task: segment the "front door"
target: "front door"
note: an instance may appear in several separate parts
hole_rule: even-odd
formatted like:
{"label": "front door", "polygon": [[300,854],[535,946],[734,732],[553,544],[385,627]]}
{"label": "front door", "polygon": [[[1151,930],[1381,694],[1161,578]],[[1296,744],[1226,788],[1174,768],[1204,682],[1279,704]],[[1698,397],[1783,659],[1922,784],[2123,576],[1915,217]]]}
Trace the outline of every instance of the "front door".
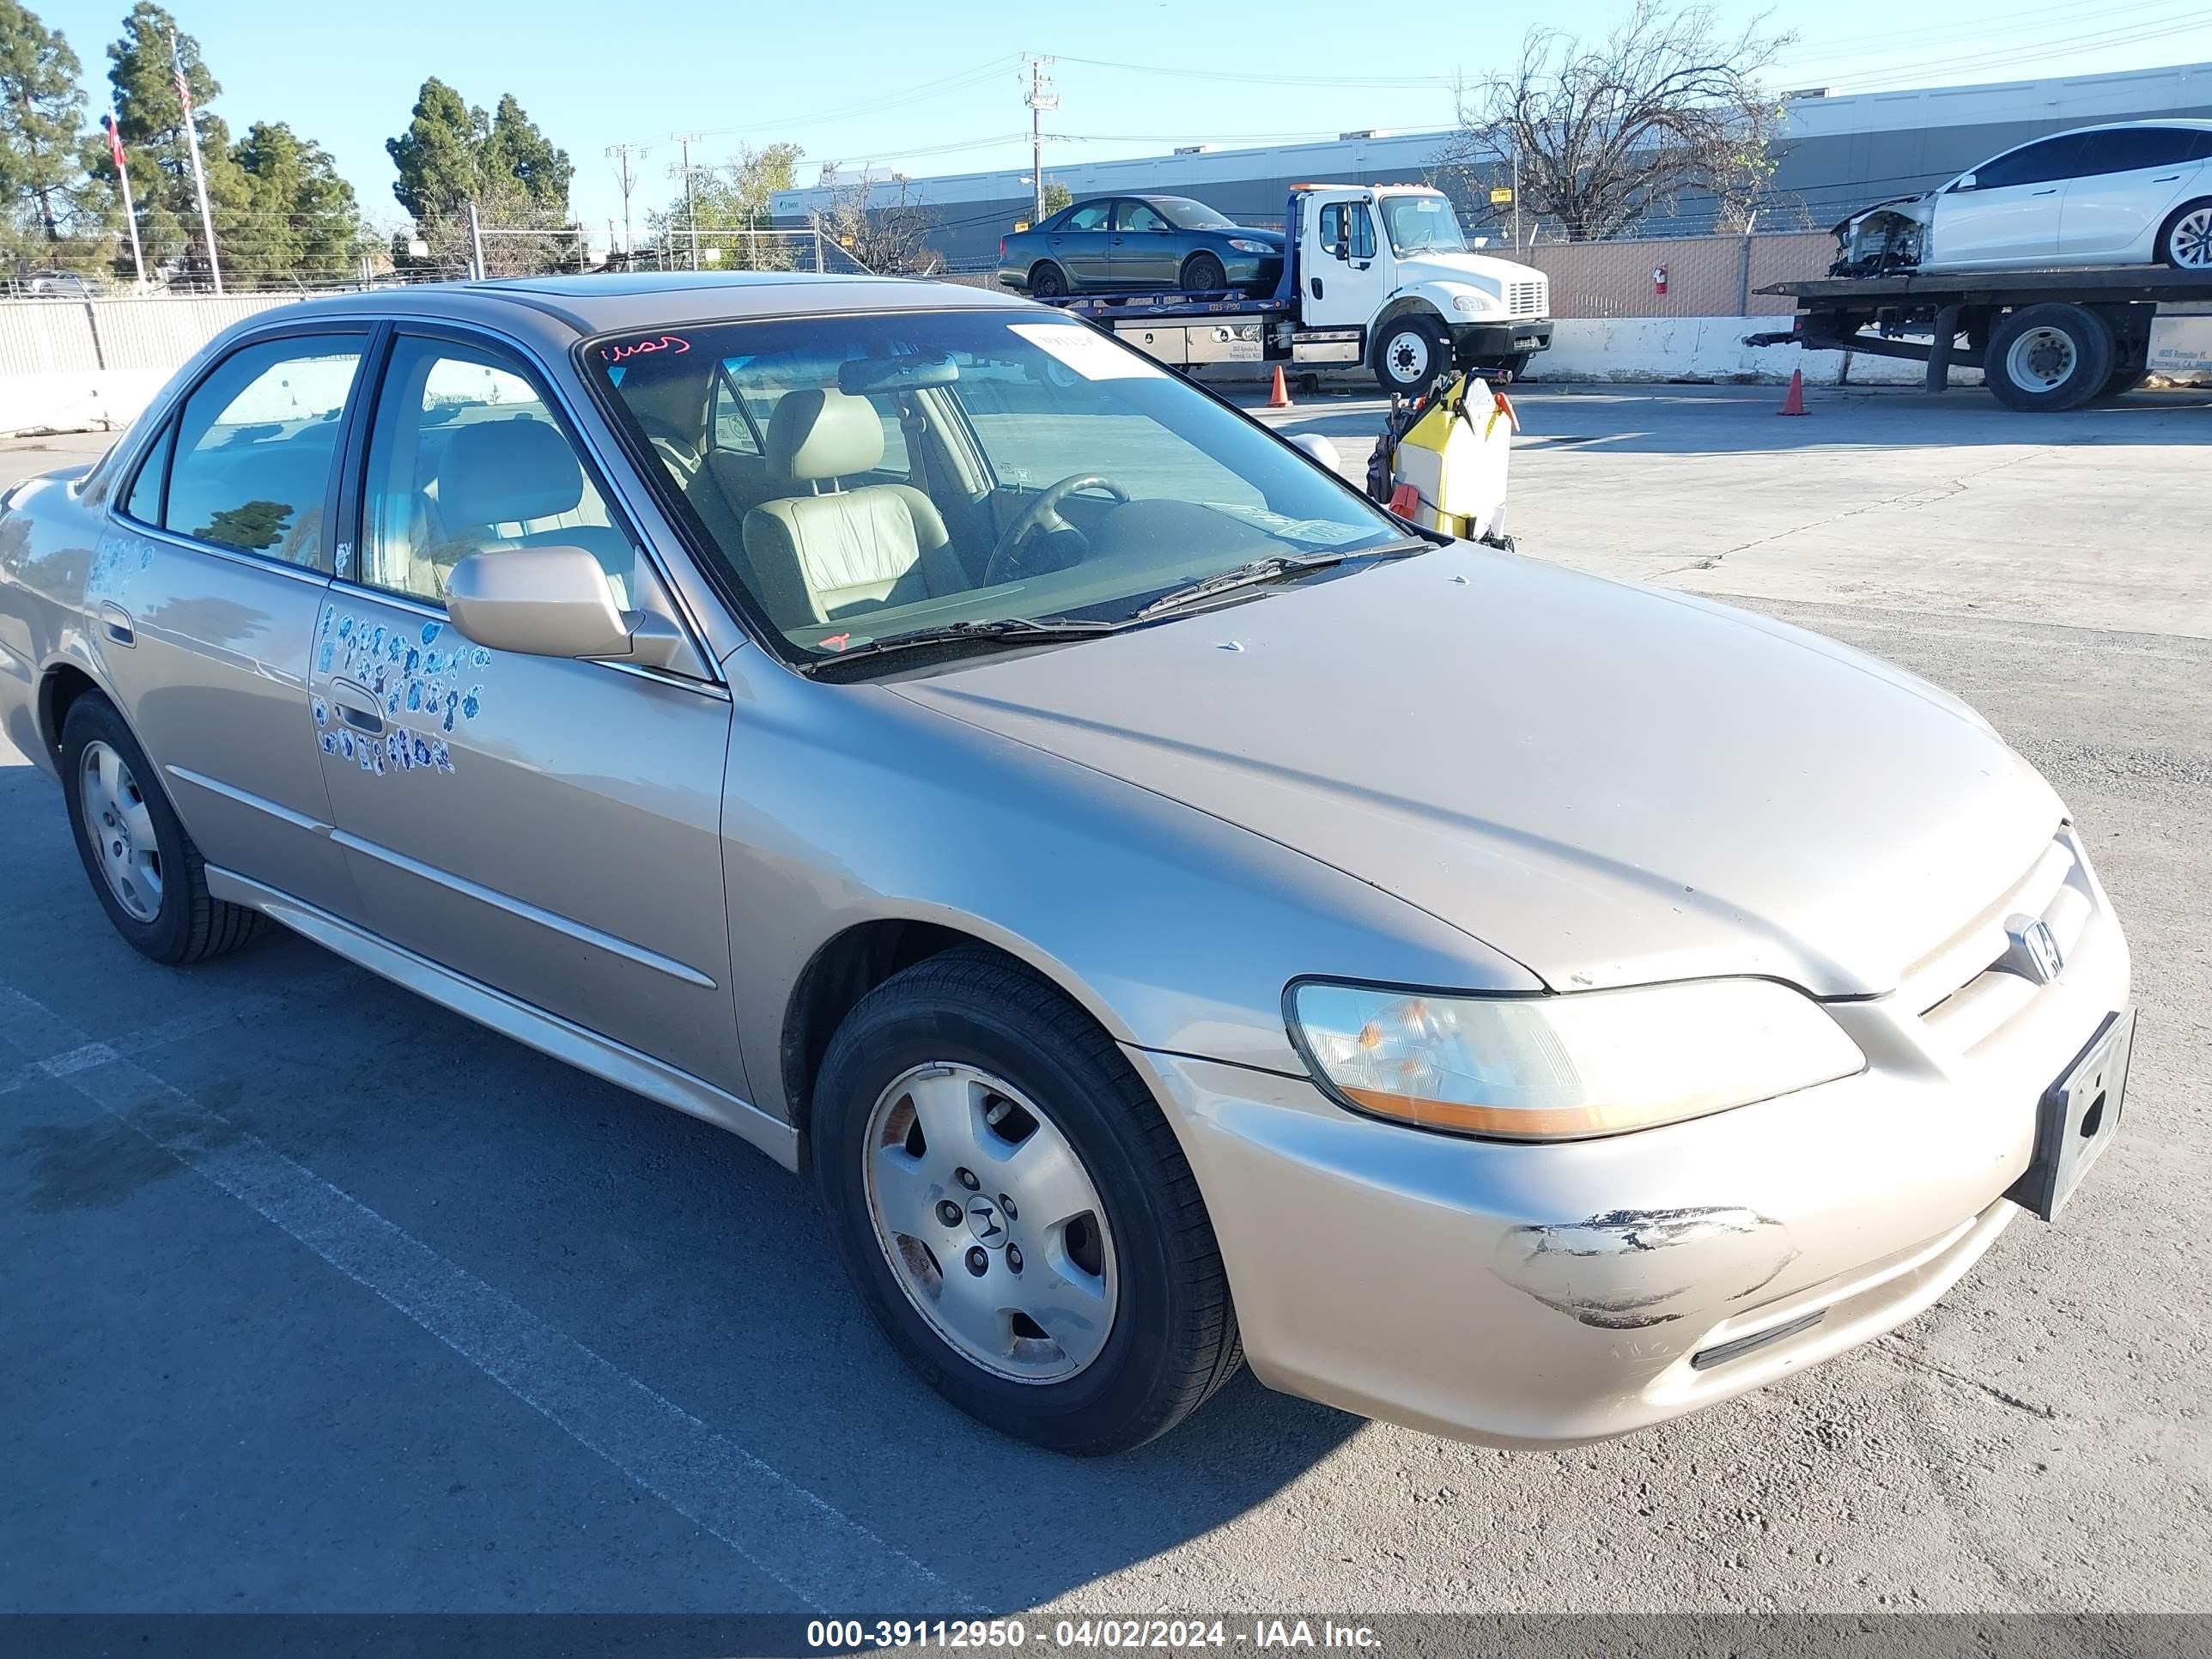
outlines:
{"label": "front door", "polygon": [[1348,192],[1341,195],[1319,194],[1301,204],[1301,216],[1310,216],[1302,270],[1306,288],[1301,311],[1308,326],[1346,327],[1367,325],[1387,296],[1387,264],[1377,258],[1377,231],[1372,210],[1363,192]]}
{"label": "front door", "polygon": [[1942,266],[2023,266],[2045,263],[2057,256],[2061,219],[2069,181],[2083,159],[2087,134],[2067,134],[2027,145],[1984,164],[1972,175],[1972,188],[1963,188],[1964,179],[1946,189],[1936,204],[1932,241],[1936,263]]}
{"label": "front door", "polygon": [[734,1029],[719,830],[731,706],[722,688],[704,679],[593,662],[492,651],[459,635],[444,611],[445,581],[459,557],[531,545],[581,545],[599,558],[621,607],[676,616],[651,565],[609,505],[532,368],[501,350],[460,337],[396,335],[369,424],[356,575],[334,582],[316,629],[311,708],[338,831],[375,932],[434,962],[741,1096],[747,1094]]}
{"label": "front door", "polygon": [[[87,591],[101,665],[167,795],[208,862],[343,916],[360,908],[344,857],[329,836],[331,814],[309,714],[310,644],[333,562],[328,506],[347,410],[369,338],[367,330],[286,334],[240,345],[210,368],[155,435],[96,551]],[[149,865],[146,881],[166,879]]]}

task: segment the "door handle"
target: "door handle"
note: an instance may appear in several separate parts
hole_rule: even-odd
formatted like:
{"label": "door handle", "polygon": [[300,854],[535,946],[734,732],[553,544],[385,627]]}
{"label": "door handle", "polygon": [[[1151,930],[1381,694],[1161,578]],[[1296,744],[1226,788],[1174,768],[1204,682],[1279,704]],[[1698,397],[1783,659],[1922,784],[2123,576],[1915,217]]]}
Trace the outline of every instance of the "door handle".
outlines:
{"label": "door handle", "polygon": [[128,613],[120,606],[112,602],[102,602],[98,611],[103,630],[109,640],[121,646],[129,647],[135,645],[135,627]]}
{"label": "door handle", "polygon": [[1310,279],[1310,283],[1312,295],[1316,300],[1323,296],[1323,280],[1317,276]]}
{"label": "door handle", "polygon": [[2164,175],[2154,179],[2152,182],[2162,183],[2178,181],[2182,175],[2177,174]]}
{"label": "door handle", "polygon": [[2039,197],[2047,196],[2058,193],[2056,186],[2050,189],[2040,190],[2032,192],[2032,196]]}
{"label": "door handle", "polygon": [[382,733],[386,728],[386,722],[376,698],[368,689],[352,682],[340,680],[331,683],[331,699],[347,725],[360,732],[372,735]]}

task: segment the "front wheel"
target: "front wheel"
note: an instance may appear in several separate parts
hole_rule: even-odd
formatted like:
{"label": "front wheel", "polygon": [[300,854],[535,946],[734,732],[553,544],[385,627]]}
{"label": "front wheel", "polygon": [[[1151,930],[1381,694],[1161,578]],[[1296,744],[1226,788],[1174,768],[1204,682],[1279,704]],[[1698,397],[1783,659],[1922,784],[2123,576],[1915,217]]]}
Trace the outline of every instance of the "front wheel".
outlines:
{"label": "front wheel", "polygon": [[1209,253],[1201,252],[1193,256],[1185,263],[1181,274],[1181,287],[1187,292],[1212,292],[1225,290],[1228,285],[1224,267],[1218,258]]}
{"label": "front wheel", "polygon": [[820,1071],[811,1125],[815,1177],[842,1258],[865,1303],[894,1346],[948,1401],[997,1431],[1065,1454],[1098,1455],[1128,1449],[1167,1431],[1205,1401],[1237,1368],[1243,1353],[1219,1253],[1194,1176],[1152,1096],[1109,1036],[1056,990],[995,954],[956,951],[913,965],[869,994],[841,1025]]}
{"label": "front wheel", "polygon": [[2061,411],[2075,408],[2097,397],[2115,369],[2116,346],[2109,326],[2094,313],[2077,305],[2054,302],[2027,306],[2006,316],[1992,331],[1984,359],[1985,379],[1992,393],[2008,407],[2026,411]]}
{"label": "front wheel", "polygon": [[1443,327],[1429,317],[1417,313],[1398,318],[1378,331],[1373,352],[1373,368],[1379,384],[1384,392],[1414,398],[1425,392],[1448,364],[1449,356]]}

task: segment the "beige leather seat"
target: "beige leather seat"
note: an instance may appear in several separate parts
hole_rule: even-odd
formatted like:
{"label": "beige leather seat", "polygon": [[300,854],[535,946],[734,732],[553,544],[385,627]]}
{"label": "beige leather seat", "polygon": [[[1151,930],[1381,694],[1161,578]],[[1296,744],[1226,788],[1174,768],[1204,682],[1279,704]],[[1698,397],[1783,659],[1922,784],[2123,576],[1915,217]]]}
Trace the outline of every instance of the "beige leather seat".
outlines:
{"label": "beige leather seat", "polygon": [[789,392],[777,404],[766,434],[769,467],[778,487],[793,492],[751,508],[742,521],[742,540],[765,605],[779,627],[792,629],[836,620],[852,610],[959,592],[971,585],[951,549],[942,518],[924,492],[907,484],[880,484],[841,489],[837,483],[878,467],[884,453],[881,416],[866,398],[824,389]]}

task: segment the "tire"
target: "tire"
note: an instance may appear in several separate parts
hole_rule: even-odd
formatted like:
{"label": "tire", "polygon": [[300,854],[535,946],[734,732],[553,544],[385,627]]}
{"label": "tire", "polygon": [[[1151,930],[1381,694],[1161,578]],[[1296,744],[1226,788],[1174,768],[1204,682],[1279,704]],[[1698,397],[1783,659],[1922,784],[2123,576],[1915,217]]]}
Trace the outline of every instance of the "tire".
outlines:
{"label": "tire", "polygon": [[2096,313],[2077,305],[2054,302],[2027,306],[2004,317],[1993,330],[1983,364],[1989,388],[1999,400],[2013,409],[2033,412],[2061,411],[2077,407],[2097,397],[2114,371],[2116,349],[2110,327]]}
{"label": "tire", "polygon": [[[1158,1105],[1113,1041],[1075,1004],[1018,966],[987,951],[953,951],[908,967],[862,999],[835,1035],[818,1077],[811,1123],[814,1176],[845,1268],[891,1345],[947,1401],[999,1432],[1061,1453],[1092,1456],[1129,1449],[1168,1431],[1206,1401],[1240,1366],[1243,1350],[1222,1261],[1195,1179]],[[968,1348],[953,1328],[977,1305],[990,1310],[967,1324],[987,1338]],[[1062,1324],[1063,1343],[1028,1316],[1029,1306]],[[1096,1321],[1065,1318],[1077,1304],[1101,1310]],[[1056,1162],[1023,1164],[1031,1152],[1052,1153]],[[952,1172],[976,1165],[974,1186]]]}
{"label": "tire", "polygon": [[2108,377],[2097,394],[2097,401],[2115,399],[2129,393],[2143,385],[2149,377],[2148,369],[2137,367],[2117,368]]}
{"label": "tire", "polygon": [[2181,270],[2212,271],[2212,197],[2194,199],[2177,210],[2160,229],[2154,255],[2157,262]]}
{"label": "tire", "polygon": [[1030,273],[1029,293],[1032,298],[1042,300],[1066,297],[1070,292],[1069,282],[1064,270],[1054,262],[1045,261],[1034,267]]}
{"label": "tire", "polygon": [[1180,286],[1185,291],[1212,292],[1226,290],[1229,286],[1224,265],[1218,258],[1211,253],[1200,252],[1185,261],[1180,274]]}
{"label": "tire", "polygon": [[[64,725],[61,773],[73,836],[92,887],[118,933],[139,952],[165,965],[185,965],[228,953],[257,937],[263,919],[258,913],[210,896],[202,858],[159,786],[157,773],[119,714],[104,698],[88,694],[71,705]],[[88,766],[100,780],[88,788]]]}
{"label": "tire", "polygon": [[1372,369],[1383,392],[1411,397],[1419,396],[1449,365],[1443,330],[1437,321],[1423,313],[1409,313],[1384,325],[1378,332],[1372,352]]}

